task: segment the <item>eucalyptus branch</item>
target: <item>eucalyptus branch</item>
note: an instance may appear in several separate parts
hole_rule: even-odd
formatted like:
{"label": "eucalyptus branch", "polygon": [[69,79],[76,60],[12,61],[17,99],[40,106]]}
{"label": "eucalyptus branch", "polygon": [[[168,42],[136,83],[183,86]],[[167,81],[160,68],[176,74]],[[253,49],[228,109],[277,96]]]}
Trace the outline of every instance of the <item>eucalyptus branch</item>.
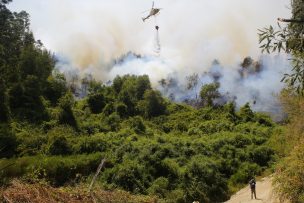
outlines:
{"label": "eucalyptus branch", "polygon": [[278,18],[277,20],[281,22],[294,23],[304,23],[304,19],[288,19]]}

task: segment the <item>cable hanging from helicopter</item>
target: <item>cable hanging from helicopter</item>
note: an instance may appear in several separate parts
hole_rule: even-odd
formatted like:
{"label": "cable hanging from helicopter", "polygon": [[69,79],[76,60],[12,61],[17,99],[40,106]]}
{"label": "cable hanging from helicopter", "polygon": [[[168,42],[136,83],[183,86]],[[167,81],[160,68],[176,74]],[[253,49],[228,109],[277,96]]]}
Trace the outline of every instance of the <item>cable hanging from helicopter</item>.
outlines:
{"label": "cable hanging from helicopter", "polygon": [[[152,9],[151,7],[150,12],[148,16],[142,18],[143,22],[144,22],[148,19],[153,16],[155,19],[155,26],[156,32],[155,36],[154,45],[155,47],[154,51],[158,56],[160,53],[161,48],[160,44],[159,35],[158,29],[159,31],[159,26],[158,26],[156,17],[159,13],[161,9],[162,8],[154,8],[154,0],[152,3]],[[143,11],[145,12],[149,11],[148,9],[147,11]]]}

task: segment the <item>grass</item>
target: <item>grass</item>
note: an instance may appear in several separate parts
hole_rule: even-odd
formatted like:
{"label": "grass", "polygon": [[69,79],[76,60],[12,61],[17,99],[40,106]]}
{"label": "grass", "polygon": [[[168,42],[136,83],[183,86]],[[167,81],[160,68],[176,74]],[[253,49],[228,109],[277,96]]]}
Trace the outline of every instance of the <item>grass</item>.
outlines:
{"label": "grass", "polygon": [[97,186],[91,193],[88,190],[88,185],[82,184],[75,187],[68,187],[54,188],[44,183],[35,183],[31,184],[23,182],[16,179],[11,182],[9,186],[0,190],[0,202],[15,203],[42,203],[46,202],[77,203],[93,203],[97,202],[104,203],[134,203],[138,202],[143,203],[154,203],[159,201],[156,197],[152,197],[141,195],[132,195],[129,193],[121,190],[107,191]]}

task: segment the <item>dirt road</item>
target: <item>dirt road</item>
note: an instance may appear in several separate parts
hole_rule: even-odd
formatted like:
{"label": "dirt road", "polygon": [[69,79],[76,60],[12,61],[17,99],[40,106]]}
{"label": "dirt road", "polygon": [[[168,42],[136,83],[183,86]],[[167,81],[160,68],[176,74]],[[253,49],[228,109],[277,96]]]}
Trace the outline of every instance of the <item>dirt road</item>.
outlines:
{"label": "dirt road", "polygon": [[271,179],[271,177],[266,177],[256,182],[256,189],[257,199],[251,199],[251,192],[249,186],[246,187],[242,189],[238,192],[232,196],[230,200],[225,203],[281,203],[275,195],[273,191]]}

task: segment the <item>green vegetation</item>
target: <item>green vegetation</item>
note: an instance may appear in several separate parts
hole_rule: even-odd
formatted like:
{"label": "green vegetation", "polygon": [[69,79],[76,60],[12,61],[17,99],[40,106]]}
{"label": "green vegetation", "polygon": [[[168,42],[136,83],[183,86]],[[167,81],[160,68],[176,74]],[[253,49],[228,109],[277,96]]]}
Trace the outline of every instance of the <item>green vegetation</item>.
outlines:
{"label": "green vegetation", "polygon": [[220,93],[219,93],[218,89],[220,85],[221,84],[215,83],[210,83],[212,84],[207,84],[202,87],[200,93],[200,95],[202,102],[204,105],[213,106],[213,100],[220,97]]}
{"label": "green vegetation", "polygon": [[261,48],[265,51],[272,52],[284,50],[286,52],[291,54],[292,68],[291,73],[285,75],[282,81],[286,82],[288,86],[281,94],[281,99],[287,113],[288,113],[288,118],[286,128],[282,131],[277,132],[271,139],[270,143],[275,150],[279,158],[274,179],[274,185],[282,200],[283,199],[289,200],[296,203],[304,201],[303,165],[304,161],[303,151],[304,151],[303,143],[304,129],[303,111],[304,103],[304,38],[303,34],[304,30],[304,0],[291,0],[292,15],[291,19],[280,20],[287,23],[286,27],[279,24],[279,30],[276,30],[271,26],[260,31],[260,43],[262,43]]}
{"label": "green vegetation", "polygon": [[[215,202],[222,201],[228,198],[230,194],[229,185],[245,184],[252,175],[259,175],[273,160],[274,151],[266,143],[276,127],[270,120],[253,113],[251,121],[246,120],[247,116],[237,112],[231,112],[231,104],[216,108],[208,107],[197,110],[188,106],[166,102],[166,114],[145,119],[140,114],[122,118],[115,112],[108,116],[103,113],[98,114],[88,113],[89,107],[86,99],[75,103],[73,107],[73,114],[77,114],[78,129],[76,130],[73,125],[60,125],[56,119],[45,122],[41,125],[17,122],[11,122],[16,144],[11,158],[0,160],[0,167],[5,166],[11,163],[16,164],[0,172],[3,180],[15,177],[21,177],[29,179],[43,179],[53,185],[58,186],[72,183],[81,177],[85,180],[95,171],[102,157],[107,159],[106,165],[99,178],[99,183],[106,189],[120,188],[134,193],[155,195],[167,200],[185,202],[197,199],[207,202]],[[44,123],[56,123],[52,128]],[[88,120],[92,125],[87,124]]]}
{"label": "green vegetation", "polygon": [[290,93],[291,92],[286,90],[282,92],[281,98],[285,107],[285,111],[288,112],[289,117],[288,122],[286,126],[283,131],[281,130],[274,134],[270,141],[273,149],[275,149],[276,153],[279,157],[279,160],[276,166],[276,171],[274,179],[274,185],[276,189],[279,193],[282,199],[286,199],[296,203],[304,201],[304,191],[303,193],[304,184],[302,180],[303,176],[303,168],[304,158],[303,153],[304,149],[303,145],[304,141],[303,138],[304,134],[304,130],[303,126],[304,122],[304,113],[303,109],[304,105],[304,100],[303,96]]}
{"label": "green vegetation", "polygon": [[46,116],[34,121],[27,117],[19,118],[19,113],[22,109],[11,115],[9,122],[3,122],[1,127],[3,139],[8,141],[2,142],[2,156],[7,158],[0,161],[1,168],[13,164],[1,171],[1,179],[3,183],[12,178],[19,177],[28,181],[43,180],[54,186],[60,186],[90,179],[102,157],[106,158],[106,165],[99,178],[99,184],[106,189],[120,188],[136,194],[149,194],[173,202],[186,202],[198,199],[205,202],[218,202],[227,199],[231,192],[228,185],[246,184],[251,176],[260,174],[273,160],[274,152],[266,143],[276,127],[269,118],[252,112],[248,104],[243,107],[240,112],[236,112],[233,104],[229,103],[223,106],[214,107],[210,104],[204,108],[196,109],[186,105],[172,103],[163,98],[158,91],[152,90],[148,76],[139,76],[128,75],[121,77],[116,77],[112,86],[106,86],[93,80],[90,86],[90,94],[82,100],[75,101],[70,92],[58,85],[53,85],[51,88],[58,87],[55,92],[63,91],[57,99],[49,100],[47,96],[40,96]]}

